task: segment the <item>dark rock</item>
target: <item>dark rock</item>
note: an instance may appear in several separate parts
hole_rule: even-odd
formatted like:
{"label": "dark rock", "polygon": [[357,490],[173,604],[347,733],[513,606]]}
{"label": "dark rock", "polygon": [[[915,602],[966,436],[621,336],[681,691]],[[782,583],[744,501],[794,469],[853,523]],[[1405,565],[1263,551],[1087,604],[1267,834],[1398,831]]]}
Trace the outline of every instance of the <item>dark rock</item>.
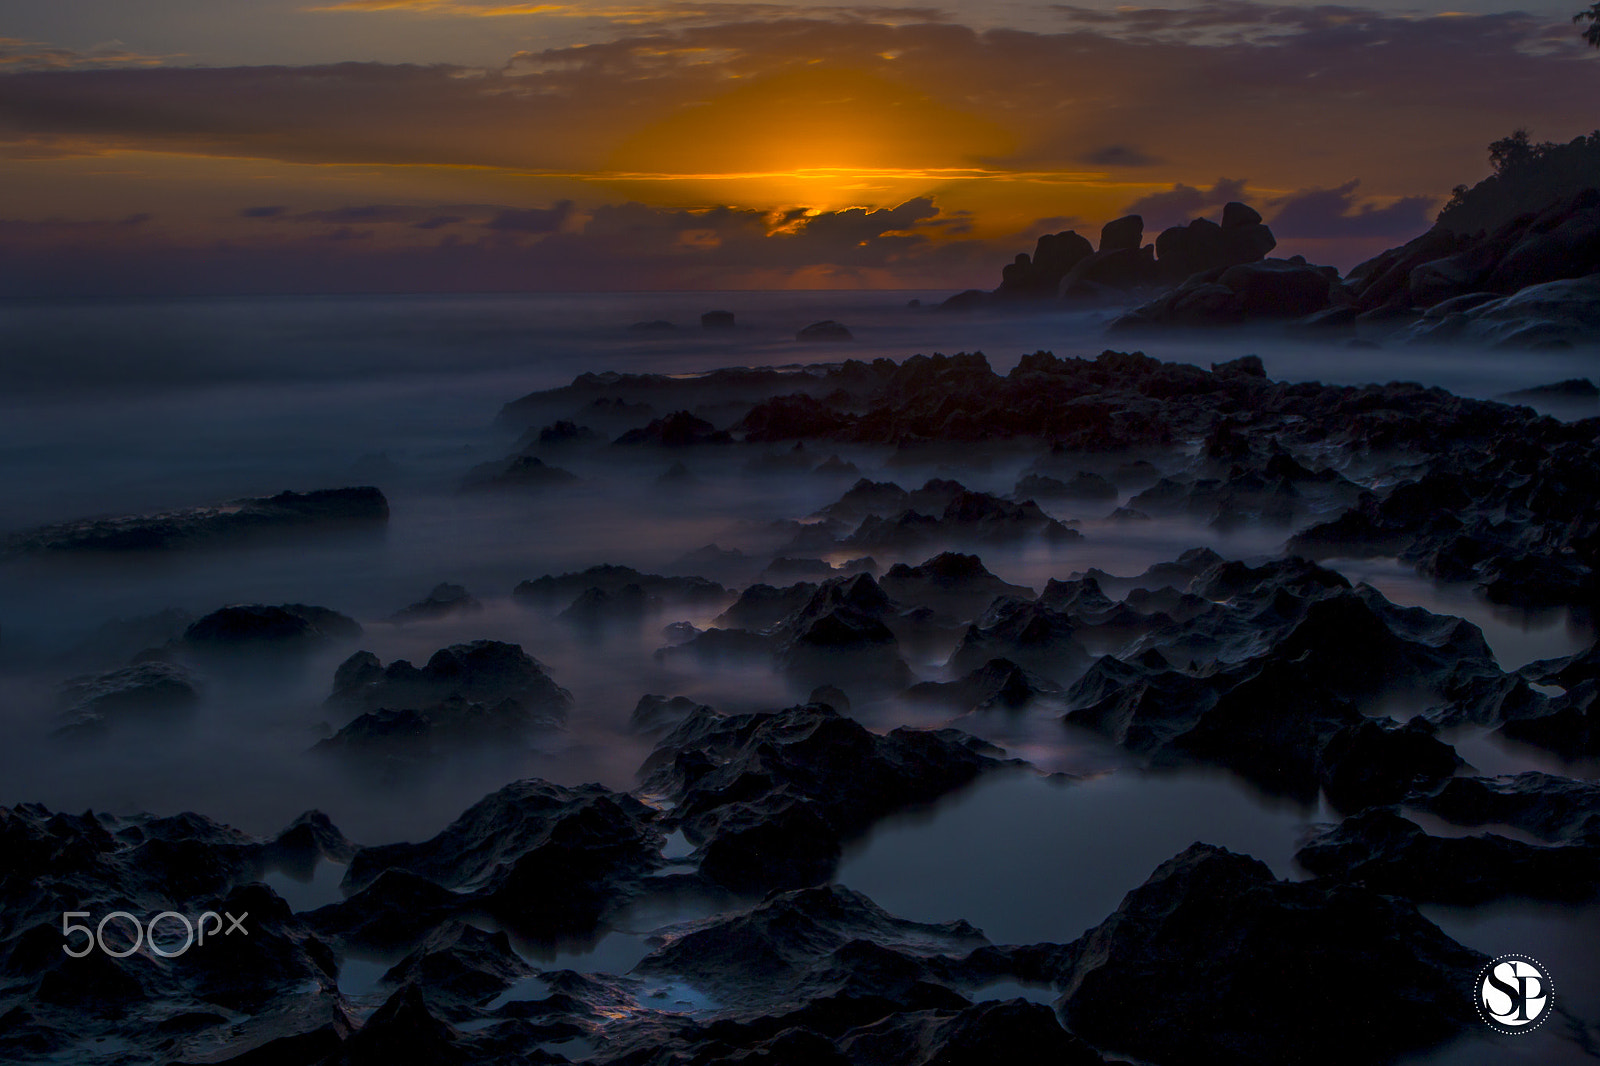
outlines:
{"label": "dark rock", "polygon": [[536,456],[520,454],[478,465],[469,470],[461,482],[461,491],[474,491],[509,488],[545,487],[572,483],[578,480],[576,475],[562,468],[550,466]]}
{"label": "dark rock", "polygon": [[699,577],[663,576],[643,573],[630,567],[604,564],[582,571],[559,576],[549,575],[519,583],[512,592],[515,598],[525,603],[550,606],[565,603],[593,588],[615,594],[630,585],[637,586],[649,594],[665,601],[710,605],[726,602],[730,592],[720,585]]}
{"label": "dark rock", "polygon": [[1079,470],[1068,483],[1045,475],[1031,474],[1023,477],[1017,482],[1013,494],[1019,498],[1052,497],[1084,501],[1115,500],[1119,494],[1116,486],[1102,476]]}
{"label": "dark rock", "polygon": [[894,565],[882,578],[881,587],[888,596],[897,601],[927,607],[957,619],[971,617],[981,611],[999,597],[1032,597],[1032,589],[1006,583],[988,571],[978,556],[944,552],[915,567],[902,563]]}
{"label": "dark rock", "polygon": [[1588,378],[1576,378],[1507,393],[1508,399],[1572,399],[1585,400],[1600,399],[1600,389]]}
{"label": "dark rock", "polygon": [[735,317],[732,312],[717,310],[702,313],[700,321],[703,329],[711,330],[732,329],[735,325]]}
{"label": "dark rock", "polygon": [[402,609],[389,617],[388,621],[398,624],[420,621],[433,620],[459,614],[478,612],[482,610],[482,605],[463,586],[447,583],[442,583],[435,586],[426,598]]}
{"label": "dark rock", "polygon": [[781,588],[759,583],[746,588],[735,603],[714,620],[716,625],[751,630],[762,630],[775,625],[805,606],[816,592],[817,586],[808,581]]}
{"label": "dark rock", "polygon": [[1002,766],[997,749],[953,730],[926,732],[901,728],[879,737],[827,706],[811,705],[775,712],[722,717],[703,712],[693,714],[664,739],[645,765],[647,789],[677,801],[669,819],[701,848],[701,874],[738,891],[805,886],[827,880],[838,861],[842,845],[894,810],[929,801],[975,779],[980,773]]}
{"label": "dark rock", "polygon": [[421,670],[405,660],[396,660],[383,668],[372,653],[360,652],[348,659],[336,672],[330,703],[374,711],[426,711],[452,700],[494,707],[509,701],[526,717],[526,725],[557,725],[564,721],[572,702],[571,694],[552,680],[543,666],[516,645],[484,639],[440,649]]}
{"label": "dark rock", "polygon": [[1588,839],[1600,840],[1600,784],[1531,771],[1513,775],[1494,778],[1452,777],[1433,795],[1411,797],[1407,803],[1463,826],[1506,825],[1546,840],[1557,841]]}
{"label": "dark rock", "polygon": [[[1129,893],[1115,913],[1073,945],[1075,958],[1063,978],[1062,1016],[1073,1032],[1105,1049],[1152,1061],[1177,1064],[1226,1062],[1377,1063],[1436,1046],[1479,1023],[1464,991],[1484,957],[1454,942],[1407,904],[1362,889],[1280,881],[1258,860],[1198,843],[1158,868],[1145,884]],[[1374,972],[1384,972],[1390,994],[1375,1002],[1361,983]],[[1358,1028],[1347,1024],[1352,1015],[1364,1019]]]}
{"label": "dark rock", "polygon": [[628,446],[651,445],[663,447],[681,447],[704,444],[723,444],[732,442],[732,436],[726,430],[718,430],[709,422],[694,415],[688,411],[679,411],[670,415],[654,420],[644,427],[628,431],[616,439],[615,444]]}
{"label": "dark rock", "polygon": [[591,587],[578,596],[559,616],[563,620],[580,625],[593,627],[611,624],[637,624],[662,608],[663,602],[660,598],[647,593],[641,584],[631,583],[614,590],[598,587]]}
{"label": "dark rock", "polygon": [[1072,231],[1040,236],[1032,257],[1020,254],[1014,263],[1004,268],[1001,286],[993,293],[999,299],[1051,299],[1056,296],[1063,278],[1082,260],[1094,252],[1090,242]]}
{"label": "dark rock", "polygon": [[1076,625],[1068,615],[1037,601],[1006,597],[995,602],[969,627],[946,664],[950,669],[965,672],[979,670],[995,659],[1007,660],[1052,680],[1074,679],[1089,663],[1089,656],[1076,637]]}
{"label": "dark rock", "polygon": [[644,695],[639,701],[630,716],[628,729],[631,733],[651,735],[663,733],[675,728],[685,719],[695,714],[714,714],[712,708],[683,696],[668,697],[655,695]]}
{"label": "dark rock", "polygon": [[1101,232],[1098,251],[1104,253],[1121,250],[1138,250],[1142,244],[1143,220],[1140,215],[1130,215],[1109,222],[1104,225]]}
{"label": "dark rock", "polygon": [[60,700],[63,709],[57,734],[72,735],[100,731],[126,722],[149,723],[167,723],[179,720],[193,710],[200,697],[199,681],[195,674],[179,665],[163,662],[145,662],[106,673],[70,680],[61,687]]}
{"label": "dark rock", "polygon": [[284,492],[272,497],[239,499],[222,505],[155,514],[84,520],[36,529],[9,537],[4,544],[4,553],[163,550],[232,544],[283,533],[365,527],[385,523],[390,515],[386,498],[374,487],[317,490],[307,493]]}
{"label": "dark rock", "polygon": [[1389,808],[1372,808],[1329,829],[1307,842],[1295,856],[1301,866],[1322,878],[1362,884],[1374,891],[1418,901],[1473,905],[1510,897],[1586,903],[1600,893],[1600,841],[1552,846],[1535,845],[1493,834],[1460,837],[1435,837]]}
{"label": "dark rock", "polygon": [[853,339],[850,330],[841,324],[830,319],[813,323],[801,329],[796,335],[797,340],[806,342],[825,341],[830,342],[847,341]]}
{"label": "dark rock", "polygon": [[251,604],[225,607],[203,617],[188,627],[182,640],[192,648],[217,651],[258,648],[294,648],[359,639],[363,629],[353,620],[328,608],[299,604],[276,605]]}
{"label": "dark rock", "polygon": [[948,705],[961,711],[1020,710],[1040,698],[1061,700],[1066,694],[1060,687],[1049,680],[1032,675],[1016,664],[1006,659],[994,659],[962,678],[951,682],[923,682],[906,690],[902,697],[915,702]]}
{"label": "dark rock", "polygon": [[[626,897],[629,884],[658,866],[663,837],[655,825],[656,813],[629,795],[613,793],[595,784],[569,788],[534,780],[513,783],[476,803],[431,841],[359,849],[344,876],[346,889],[370,889],[383,877],[402,873],[449,891],[459,909],[483,908],[526,935],[541,937],[582,935],[593,930],[606,911]],[[363,910],[359,894],[314,914],[345,925]]]}

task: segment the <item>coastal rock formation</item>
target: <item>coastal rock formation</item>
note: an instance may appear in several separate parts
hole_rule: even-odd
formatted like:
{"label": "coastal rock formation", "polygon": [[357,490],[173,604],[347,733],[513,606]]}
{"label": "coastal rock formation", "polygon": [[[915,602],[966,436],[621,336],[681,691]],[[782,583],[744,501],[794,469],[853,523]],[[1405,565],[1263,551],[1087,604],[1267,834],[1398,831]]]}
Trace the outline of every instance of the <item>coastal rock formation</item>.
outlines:
{"label": "coastal rock formation", "polygon": [[401,658],[384,666],[371,652],[358,652],[341,664],[335,675],[329,704],[370,711],[424,711],[452,700],[488,706],[512,704],[527,726],[553,726],[564,721],[572,702],[571,694],[553,681],[544,667],[515,644],[480,639],[438,650],[420,670]]}
{"label": "coastal rock formation", "polygon": [[[1148,1061],[1177,1064],[1229,1062],[1378,1063],[1431,1047],[1480,1023],[1464,990],[1485,957],[1458,944],[1403,902],[1360,888],[1335,888],[1275,879],[1263,862],[1216,847],[1198,843],[1161,865],[1144,884],[1130,892],[1114,914],[1071,946],[1074,957],[1061,978],[1060,1014],[1072,1031],[1103,1048]],[[1374,971],[1386,974],[1391,995],[1374,1002],[1361,984]],[[1348,1024],[1351,1015],[1364,1019],[1360,1027]]]}
{"label": "coastal rock formation", "polygon": [[164,550],[237,544],[287,533],[367,527],[384,524],[389,516],[388,502],[377,488],[359,487],[298,493],[287,491],[271,497],[239,499],[220,505],[146,515],[91,519],[44,527],[12,535],[4,541],[3,554]]}
{"label": "coastal rock formation", "polygon": [[1137,214],[1108,221],[1102,228],[1098,250],[1073,230],[1041,236],[1032,255],[1021,253],[1003,269],[1001,285],[990,293],[974,289],[950,298],[941,306],[949,310],[1057,299],[1082,302],[1116,298],[1121,293],[1157,285],[1174,285],[1195,274],[1224,271],[1231,267],[1261,261],[1277,244],[1258,212],[1239,202],[1225,204],[1220,223],[1203,218],[1164,230],[1150,246],[1143,243],[1144,219]]}
{"label": "coastal rock formation", "polygon": [[388,621],[397,624],[434,620],[455,615],[482,611],[482,605],[464,586],[448,583],[440,583],[434,587],[425,599],[409,605],[389,617]]}
{"label": "coastal rock formation", "polygon": [[880,737],[828,706],[814,704],[768,713],[720,716],[708,711],[693,712],[663,740],[644,766],[644,789],[676,802],[665,824],[680,829],[699,849],[701,875],[735,890],[752,891],[810,886],[828,879],[839,859],[841,846],[890,812],[937,798],[1004,764],[996,748],[954,730],[924,731],[900,728]]}
{"label": "coastal rock formation", "polygon": [[796,339],[803,342],[839,342],[853,339],[850,330],[842,324],[832,320],[813,322],[797,332]]}
{"label": "coastal rock formation", "polygon": [[206,652],[241,651],[255,649],[294,649],[359,639],[363,632],[362,627],[352,619],[328,608],[302,604],[265,605],[247,604],[224,607],[197,620],[184,631],[182,643],[190,649]]}
{"label": "coastal rock formation", "polygon": [[481,464],[468,471],[460,485],[462,491],[545,487],[570,483],[578,480],[576,475],[562,468],[551,466],[535,455],[523,453],[510,456],[504,459]]}
{"label": "coastal rock formation", "polygon": [[179,720],[194,708],[200,697],[200,681],[194,673],[180,665],[158,661],[148,661],[101,674],[73,679],[63,684],[60,694],[61,713],[57,735],[79,735],[102,731],[126,722],[159,723]]}

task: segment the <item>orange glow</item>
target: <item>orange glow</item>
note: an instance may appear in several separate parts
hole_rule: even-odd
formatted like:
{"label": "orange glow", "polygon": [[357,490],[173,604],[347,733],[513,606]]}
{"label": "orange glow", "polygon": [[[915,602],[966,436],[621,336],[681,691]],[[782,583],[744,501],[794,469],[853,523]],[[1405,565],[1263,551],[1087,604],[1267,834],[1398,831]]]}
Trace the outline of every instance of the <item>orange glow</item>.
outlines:
{"label": "orange glow", "polygon": [[819,209],[836,209],[865,201],[896,202],[929,192],[986,157],[1003,155],[1012,149],[1012,137],[996,123],[940,104],[929,97],[861,71],[807,67],[747,82],[628,135],[606,160],[611,181],[674,183],[683,198],[766,207],[795,203]]}

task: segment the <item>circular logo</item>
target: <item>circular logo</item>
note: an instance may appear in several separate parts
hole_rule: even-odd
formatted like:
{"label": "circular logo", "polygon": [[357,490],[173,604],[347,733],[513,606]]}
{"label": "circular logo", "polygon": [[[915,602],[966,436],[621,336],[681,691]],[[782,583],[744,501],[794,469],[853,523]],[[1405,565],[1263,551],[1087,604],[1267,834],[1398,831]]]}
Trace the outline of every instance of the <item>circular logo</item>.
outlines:
{"label": "circular logo", "polygon": [[1503,1034],[1514,1035],[1533,1031],[1546,1019],[1553,1002],[1553,983],[1547,970],[1536,960],[1521,954],[1506,954],[1492,960],[1479,971],[1475,986],[1475,1004],[1480,1017],[1493,1029]]}

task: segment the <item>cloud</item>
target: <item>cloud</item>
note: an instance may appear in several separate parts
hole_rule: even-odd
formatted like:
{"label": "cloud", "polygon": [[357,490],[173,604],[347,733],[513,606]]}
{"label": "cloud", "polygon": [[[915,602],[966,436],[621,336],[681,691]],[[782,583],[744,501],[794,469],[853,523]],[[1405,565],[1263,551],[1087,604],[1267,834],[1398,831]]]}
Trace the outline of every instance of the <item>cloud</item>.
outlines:
{"label": "cloud", "polygon": [[[32,223],[0,220],[0,295],[11,297],[87,293],[128,295],[174,293],[707,289],[820,284],[891,287],[909,284],[955,287],[974,272],[987,272],[1006,250],[981,241],[947,237],[966,220],[925,198],[879,210],[769,212],[728,205],[681,211],[632,202],[602,204],[580,215],[567,204],[525,211],[542,214],[548,224],[536,230],[492,229],[487,225],[441,233],[414,224],[301,228],[258,218],[225,241],[195,241],[168,231],[129,224],[135,220]],[[501,208],[489,220],[523,209]]]}
{"label": "cloud", "polygon": [[1160,160],[1145,153],[1134,147],[1121,144],[1112,144],[1078,156],[1079,161],[1091,165],[1113,167],[1149,167],[1158,164]]}
{"label": "cloud", "polygon": [[241,208],[238,213],[239,217],[250,219],[271,219],[283,216],[287,209],[281,205],[272,205],[268,206],[257,206]]}
{"label": "cloud", "polygon": [[1274,233],[1281,238],[1381,238],[1399,241],[1414,236],[1430,227],[1432,213],[1440,198],[1424,196],[1401,197],[1382,207],[1369,203],[1357,206],[1355,194],[1361,181],[1353,180],[1335,188],[1304,190],[1270,203],[1280,209],[1269,221]]}
{"label": "cloud", "polygon": [[0,36],[0,73],[24,71],[71,70],[125,67],[146,67],[157,66],[178,56],[155,56],[138,53],[128,49],[119,41],[108,41],[85,51],[77,51],[40,42]]}
{"label": "cloud", "polygon": [[1176,225],[1181,225],[1211,209],[1218,209],[1230,201],[1242,201],[1247,199],[1246,187],[1248,179],[1218,178],[1208,190],[1180,183],[1174,184],[1169,191],[1150,194],[1127,205],[1124,213],[1143,215],[1147,231],[1155,231]]}
{"label": "cloud", "polygon": [[499,211],[492,219],[485,224],[487,229],[502,232],[529,234],[546,234],[558,231],[571,214],[573,206],[572,200],[564,200],[549,208],[541,209],[507,209]]}

